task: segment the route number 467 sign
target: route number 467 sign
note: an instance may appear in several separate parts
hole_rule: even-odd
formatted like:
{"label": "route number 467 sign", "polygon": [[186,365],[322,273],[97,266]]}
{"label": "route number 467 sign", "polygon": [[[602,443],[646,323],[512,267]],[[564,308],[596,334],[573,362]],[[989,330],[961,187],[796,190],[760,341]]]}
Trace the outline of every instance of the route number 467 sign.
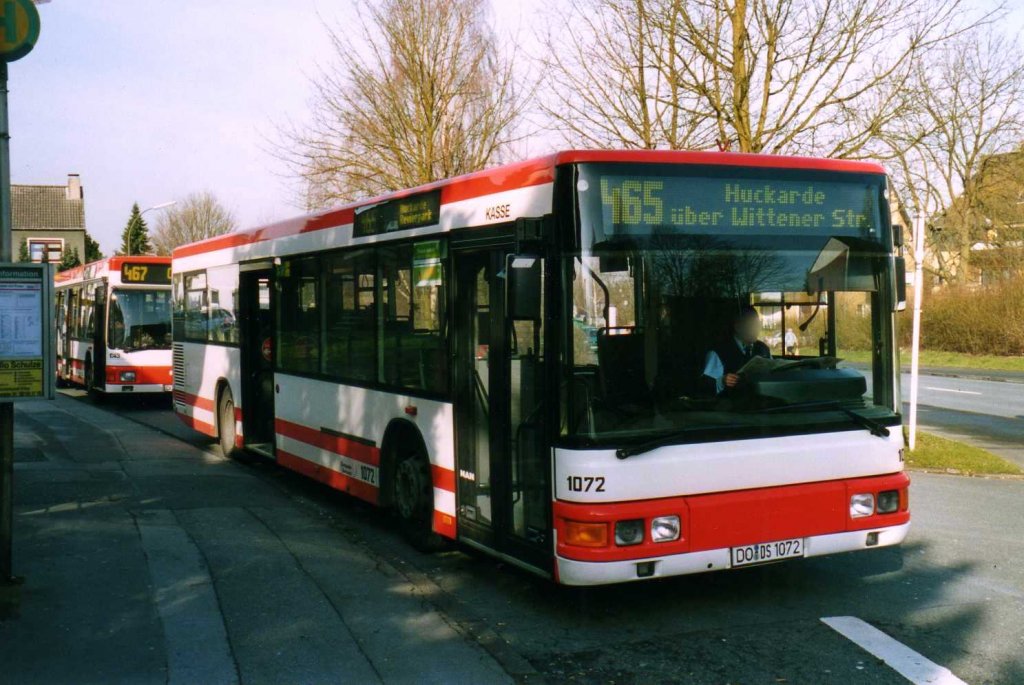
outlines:
{"label": "route number 467 sign", "polygon": [[53,399],[54,387],[54,357],[53,342],[54,332],[53,277],[51,265],[18,263],[14,264],[0,264],[0,401],[27,399]]}

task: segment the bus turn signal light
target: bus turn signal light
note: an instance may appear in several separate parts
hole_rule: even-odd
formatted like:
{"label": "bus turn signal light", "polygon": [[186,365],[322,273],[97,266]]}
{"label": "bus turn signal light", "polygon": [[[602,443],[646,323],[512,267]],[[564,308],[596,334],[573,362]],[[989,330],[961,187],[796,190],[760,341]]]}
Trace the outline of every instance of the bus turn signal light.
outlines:
{"label": "bus turn signal light", "polygon": [[608,523],[591,523],[565,520],[565,544],[582,547],[604,547],[608,545]]}

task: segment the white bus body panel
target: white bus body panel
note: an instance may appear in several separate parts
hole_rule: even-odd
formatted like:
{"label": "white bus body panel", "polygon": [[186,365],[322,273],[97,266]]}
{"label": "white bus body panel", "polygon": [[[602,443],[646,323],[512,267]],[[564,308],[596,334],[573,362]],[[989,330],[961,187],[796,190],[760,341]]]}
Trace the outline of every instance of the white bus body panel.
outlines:
{"label": "white bus body panel", "polygon": [[[621,460],[616,457],[614,449],[580,450],[556,449],[554,463],[555,499],[569,502],[606,503],[654,499],[871,476],[903,471],[903,438],[899,426],[893,426],[887,438],[876,437],[865,429],[741,440],[665,446]],[[570,491],[568,477],[603,478],[603,492]]]}
{"label": "white bus body panel", "polygon": [[[323,428],[370,441],[379,449],[388,425],[394,419],[409,420],[421,433],[432,468],[455,472],[453,407],[451,403],[421,398],[278,373],[275,377],[275,417],[318,433]],[[277,432],[276,448],[377,488],[379,484],[378,467],[361,468],[365,463]],[[456,512],[454,491],[440,488],[435,478],[434,505],[436,512],[454,517]],[[405,412],[410,407],[415,408],[415,416]]]}

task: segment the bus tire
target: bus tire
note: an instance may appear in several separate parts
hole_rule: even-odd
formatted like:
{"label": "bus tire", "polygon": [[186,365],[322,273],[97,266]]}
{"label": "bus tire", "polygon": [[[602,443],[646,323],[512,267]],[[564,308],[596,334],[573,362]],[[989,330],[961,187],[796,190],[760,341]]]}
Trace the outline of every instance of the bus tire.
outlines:
{"label": "bus tire", "polygon": [[226,458],[235,459],[240,459],[244,452],[236,446],[236,425],[233,398],[230,389],[225,387],[220,394],[218,403],[217,424],[218,441],[223,453]]}
{"label": "bus tire", "polygon": [[420,551],[429,553],[444,550],[448,545],[447,539],[433,532],[433,486],[430,468],[426,455],[419,451],[407,453],[395,466],[391,497],[392,504],[401,526],[402,532],[413,547]]}

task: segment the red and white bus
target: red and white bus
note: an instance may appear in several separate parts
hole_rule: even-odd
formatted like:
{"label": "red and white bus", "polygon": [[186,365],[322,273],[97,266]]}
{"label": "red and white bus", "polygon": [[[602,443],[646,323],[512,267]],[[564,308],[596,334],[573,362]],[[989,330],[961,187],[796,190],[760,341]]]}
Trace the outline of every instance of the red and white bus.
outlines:
{"label": "red and white bus", "polygon": [[55,277],[56,307],[57,380],[59,384],[73,383],[84,387],[92,393],[164,393],[172,390],[170,258],[153,256],[110,257],[59,273]]}
{"label": "red and white bus", "polygon": [[[699,572],[899,544],[909,527],[893,315],[902,296],[884,170],[868,163],[723,153],[566,151],[180,247],[173,253],[175,410],[187,424],[220,440],[227,453],[248,450],[394,512],[418,543],[455,539],[568,585],[600,584]],[[726,392],[708,369],[709,352],[731,335],[735,313],[754,308],[774,358],[759,357]],[[847,368],[841,357],[859,350],[857,368]]]}

